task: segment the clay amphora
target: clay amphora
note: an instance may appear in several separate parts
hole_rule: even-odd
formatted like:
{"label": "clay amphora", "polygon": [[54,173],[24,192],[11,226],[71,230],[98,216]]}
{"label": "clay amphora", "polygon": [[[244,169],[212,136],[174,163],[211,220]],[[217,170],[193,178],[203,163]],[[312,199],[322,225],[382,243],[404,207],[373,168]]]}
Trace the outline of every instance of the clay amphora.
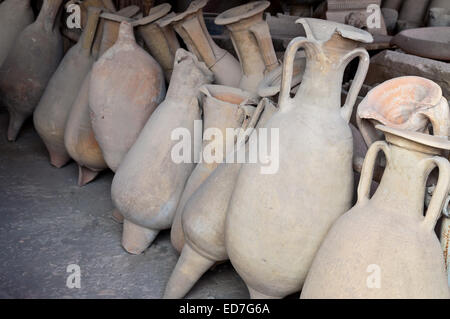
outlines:
{"label": "clay amphora", "polygon": [[[369,63],[368,51],[357,47],[359,42],[372,42],[372,36],[365,31],[349,26],[329,21],[316,19],[299,19],[306,31],[307,38],[299,37],[292,40],[285,53],[282,82],[278,105],[280,109],[264,126],[271,131],[276,130],[279,135],[278,148],[271,148],[279,154],[278,170],[264,174],[262,162],[242,166],[228,210],[225,232],[226,249],[233,265],[248,287],[252,298],[280,298],[300,290],[314,255],[327,231],[336,218],[350,208],[353,192],[353,176],[352,165],[353,145],[351,129],[348,124],[356,98],[365,78]],[[295,97],[290,98],[293,63],[296,51],[301,47],[306,50],[307,62],[302,82]],[[359,57],[359,66],[345,104],[341,107],[340,99],[343,74],[346,67],[355,57]]]}
{"label": "clay amphora", "polygon": [[27,27],[21,32],[0,69],[0,102],[7,107],[10,115],[8,134],[8,140],[14,142],[26,118],[31,115],[38,103],[53,73],[56,69],[63,55],[63,47],[61,35],[58,26],[57,16],[62,2],[62,0],[45,0],[36,21]]}
{"label": "clay amphora", "polygon": [[122,241],[123,246],[129,253],[138,254],[144,251],[152,242],[160,230],[170,228],[174,217],[175,211],[187,180],[194,169],[193,148],[190,161],[178,163],[172,159],[173,148],[179,143],[171,138],[174,129],[181,128],[187,129],[190,133],[189,140],[193,146],[201,145],[201,134],[194,134],[194,120],[201,120],[201,111],[199,107],[200,87],[211,82],[213,77],[209,69],[192,54],[180,48],[176,54],[173,74],[165,100],[158,107],[145,126],[137,140],[126,156],[116,173],[112,186],[112,199],[115,207],[125,216]]}
{"label": "clay amphora", "polygon": [[227,10],[219,15],[215,20],[216,25],[226,25],[229,30],[233,44],[239,58],[243,74],[239,84],[240,88],[249,92],[256,93],[259,84],[266,73],[271,71],[278,66],[278,60],[276,56],[267,22],[263,20],[263,14],[265,9],[270,6],[270,1],[256,1]]}
{"label": "clay amphora", "polygon": [[404,0],[403,4],[399,13],[398,22],[398,26],[399,32],[406,29],[417,28],[423,26],[425,17],[427,12],[427,10],[430,0]]}
{"label": "clay amphora", "polygon": [[[442,251],[434,230],[449,190],[450,176],[450,165],[447,159],[440,157],[443,149],[450,150],[450,143],[446,138],[376,125],[385,133],[387,142],[381,141],[374,143],[370,148],[366,156],[358,189],[358,202],[352,209],[337,220],[328,233],[314,260],[302,291],[301,298],[450,298]],[[381,150],[388,161],[380,184],[374,195],[369,200],[369,187],[376,158]],[[424,187],[429,174],[435,167],[439,167],[439,180],[431,202],[424,216]]]}
{"label": "clay amphora", "polygon": [[0,67],[6,58],[10,50],[13,46],[20,33],[30,24],[34,21],[34,15],[29,0],[6,0],[0,4]]}
{"label": "clay amphora", "polygon": [[161,66],[163,70],[167,83],[169,83],[171,78],[176,50],[180,47],[174,29],[170,24],[164,27],[160,25],[161,18],[167,15],[171,8],[171,4],[165,3],[151,9],[148,16],[133,23],[137,26],[137,30],[143,39],[150,53]]}
{"label": "clay amphora", "polygon": [[[224,162],[219,165],[193,194],[187,202],[182,214],[182,228],[184,232],[186,242],[179,258],[165,289],[164,298],[183,298],[207,270],[217,262],[226,261],[228,257],[225,247],[224,235],[226,214],[230,199],[233,192],[238,174],[242,164]],[[269,120],[276,110],[275,106],[267,99],[263,99],[253,113],[251,121],[248,125],[249,135],[254,125],[263,126]],[[239,138],[236,143],[238,148],[246,140]]]}
{"label": "clay amphora", "polygon": [[[108,168],[93,131],[89,114],[89,105],[88,96],[90,76],[90,70],[88,74],[85,78],[71,109],[67,122],[65,132],[65,146],[67,151],[71,158],[77,162],[79,169],[78,185],[83,186],[91,181],[103,170]],[[98,57],[102,55],[114,44],[117,39],[121,20],[122,22],[135,13],[134,11],[126,8],[113,15],[105,13],[101,15],[101,21],[98,27],[98,31],[102,31],[96,33],[95,43],[93,47],[94,55]],[[111,19],[114,15],[115,19]]]}
{"label": "clay amphora", "polygon": [[175,30],[184,41],[189,51],[195,54],[200,61],[203,61],[214,74],[216,84],[234,87],[239,87],[239,83],[242,76],[242,72],[239,62],[229,53],[225,50],[219,47],[213,40],[207,30],[204,20],[202,10],[204,6],[208,3],[208,0],[193,0],[186,11],[171,18],[164,19],[161,25],[164,26],[171,24]]}
{"label": "clay amphora", "polygon": [[112,170],[116,171],[122,160],[135,141],[148,119],[155,109],[164,98],[166,92],[164,78],[161,67],[147,52],[137,45],[133,32],[133,28],[131,24],[125,21],[120,24],[119,36],[116,43],[107,51],[103,55],[93,66],[90,80],[89,95],[89,103],[92,126],[97,140],[100,146],[106,162]]}
{"label": "clay amphora", "polygon": [[84,79],[91,68],[95,60],[95,56],[92,55],[92,48],[101,10],[102,9],[90,6],[88,16],[88,21],[79,42],[68,51],[50,80],[40,101],[34,113],[34,124],[35,128],[45,144],[50,155],[51,164],[59,168],[65,165],[70,159],[64,144],[64,135],[66,123],[71,108],[76,98]]}
{"label": "clay amphora", "polygon": [[432,81],[421,77],[413,76],[405,76],[396,78],[386,81],[372,89],[358,106],[356,117],[357,124],[366,143],[369,147],[374,141],[384,139],[375,129],[375,125],[380,124],[395,128],[411,131],[422,132],[426,132],[428,128],[428,123],[432,123],[434,135],[443,136],[448,136],[449,124],[449,109],[447,101],[442,95],[442,90],[439,85]]}
{"label": "clay amphora", "polygon": [[246,112],[244,106],[248,104],[256,104],[257,100],[251,93],[235,88],[216,85],[205,85],[200,90],[205,96],[203,100],[203,130],[204,134],[208,129],[218,129],[222,135],[223,140],[219,140],[219,136],[211,136],[208,134],[203,136],[203,149],[207,149],[208,154],[215,154],[220,160],[202,158],[201,162],[196,166],[189,178],[179,202],[171,229],[171,238],[172,244],[178,252],[181,252],[184,242],[184,234],[181,225],[181,217],[185,204],[195,191],[217,167],[223,159],[226,154],[227,140],[231,138],[227,133],[227,128],[231,128],[236,129],[241,127],[246,117]]}

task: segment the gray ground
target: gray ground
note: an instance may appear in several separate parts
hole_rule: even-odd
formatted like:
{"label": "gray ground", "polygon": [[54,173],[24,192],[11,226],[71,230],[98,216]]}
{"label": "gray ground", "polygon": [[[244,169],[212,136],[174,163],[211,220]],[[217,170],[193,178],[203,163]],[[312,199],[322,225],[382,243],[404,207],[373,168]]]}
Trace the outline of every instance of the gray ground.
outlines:
{"label": "gray ground", "polygon": [[[143,255],[134,256],[125,252],[120,245],[121,227],[110,218],[112,207],[110,196],[111,172],[103,173],[96,181],[82,188],[77,186],[77,167],[73,162],[61,169],[52,168],[49,163],[46,150],[29,120],[14,144],[6,141],[8,114],[0,108],[0,298],[161,298],[165,285],[177,260],[177,254],[170,244],[169,231],[164,231]],[[219,266],[205,275],[187,297],[192,298],[248,298],[247,288],[228,263]],[[78,264],[81,270],[81,289],[66,287],[67,268],[71,264]]]}

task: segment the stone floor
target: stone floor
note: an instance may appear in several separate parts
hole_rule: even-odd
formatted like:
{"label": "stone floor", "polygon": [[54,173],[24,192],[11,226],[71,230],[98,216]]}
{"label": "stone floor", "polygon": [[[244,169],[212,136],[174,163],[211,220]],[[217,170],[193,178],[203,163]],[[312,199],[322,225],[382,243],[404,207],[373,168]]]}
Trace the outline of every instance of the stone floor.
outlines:
{"label": "stone floor", "polygon": [[[110,218],[112,207],[110,196],[111,172],[105,172],[96,181],[82,188],[77,186],[77,167],[73,162],[61,169],[56,169],[49,164],[46,149],[34,129],[31,120],[27,122],[15,143],[6,142],[8,114],[0,110],[0,298],[160,298],[177,260],[177,254],[171,245],[168,231],[163,232],[148,250],[142,255],[134,256],[125,252],[120,245],[121,227]],[[186,298],[248,298],[247,289],[230,264],[226,263],[207,273],[192,290]],[[69,275],[66,268],[71,264],[79,264],[81,272],[81,288],[68,288],[65,283]]]}

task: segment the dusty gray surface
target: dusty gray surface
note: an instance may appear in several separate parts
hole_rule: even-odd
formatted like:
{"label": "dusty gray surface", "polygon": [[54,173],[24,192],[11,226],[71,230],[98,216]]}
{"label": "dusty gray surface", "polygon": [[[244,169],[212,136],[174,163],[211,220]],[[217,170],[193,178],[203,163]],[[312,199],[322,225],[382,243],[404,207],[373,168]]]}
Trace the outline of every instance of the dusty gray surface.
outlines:
{"label": "dusty gray surface", "polygon": [[[110,218],[112,207],[110,196],[111,172],[104,173],[94,182],[81,188],[76,185],[78,170],[73,162],[61,169],[50,166],[45,148],[29,120],[14,144],[6,141],[8,114],[0,108],[0,298],[161,298],[165,285],[177,260],[177,254],[170,244],[169,231],[163,232],[152,246],[142,255],[134,256],[125,252],[120,245],[121,227]],[[219,266],[205,275],[187,297],[192,298],[248,298],[248,292],[243,283],[228,263]],[[81,270],[81,288],[67,289],[66,280],[69,275],[66,271],[69,264],[78,264]]]}

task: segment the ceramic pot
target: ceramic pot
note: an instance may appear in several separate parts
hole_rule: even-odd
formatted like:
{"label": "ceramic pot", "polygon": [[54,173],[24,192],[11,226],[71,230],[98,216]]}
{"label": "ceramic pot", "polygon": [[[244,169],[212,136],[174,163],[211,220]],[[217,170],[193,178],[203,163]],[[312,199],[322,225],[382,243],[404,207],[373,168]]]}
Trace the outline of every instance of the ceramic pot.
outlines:
{"label": "ceramic pot", "polygon": [[36,21],[27,27],[21,32],[0,69],[0,102],[8,109],[10,116],[8,132],[8,141],[14,141],[15,140],[23,123],[33,112],[46,88],[47,84],[63,56],[63,47],[61,35],[59,31],[57,18],[62,0],[45,0]]}
{"label": "ceramic pot", "polygon": [[90,80],[89,95],[89,102],[91,121],[95,136],[100,146],[106,162],[111,170],[116,171],[125,155],[134,143],[149,117],[164,98],[166,91],[164,77],[160,66],[150,55],[137,45],[133,32],[132,24],[124,21],[120,26],[119,36],[116,43],[109,49],[102,56],[93,66]]}
{"label": "ceramic pot", "polygon": [[[91,72],[89,72],[85,78],[71,109],[66,126],[64,139],[66,149],[71,158],[77,162],[79,170],[78,185],[82,186],[92,181],[100,172],[108,167],[105,161],[102,153],[94,134],[89,113],[89,97],[88,99],[89,85]],[[136,12],[125,9],[116,13],[115,19],[109,19],[112,15],[103,13],[97,30],[102,32],[96,32],[95,42],[93,46],[93,55],[97,57],[101,56],[105,52],[116,42],[118,35],[120,25],[120,21],[123,21]]]}
{"label": "ceramic pot", "polygon": [[[219,165],[194,193],[186,203],[182,216],[182,228],[184,232],[186,242],[179,258],[165,289],[164,298],[183,298],[193,286],[209,268],[217,262],[226,261],[228,257],[225,247],[224,236],[226,212],[242,163],[234,163],[224,162]],[[263,99],[254,112],[245,134],[250,135],[257,122],[257,127],[264,125],[276,111],[275,107],[268,99]],[[245,141],[245,135],[241,135],[237,141],[236,151]],[[233,158],[237,157],[233,153]]]}
{"label": "ceramic pot", "polygon": [[[137,26],[137,30],[143,39],[150,53],[161,66],[163,70],[167,83],[169,83],[171,78],[176,50],[180,47],[174,29],[170,24],[164,27],[161,26],[161,19],[168,14],[171,8],[170,4],[164,3],[151,9],[148,16],[133,23]],[[173,12],[171,16],[175,16]]]}
{"label": "ceramic pot", "polygon": [[404,0],[403,4],[399,13],[398,22],[398,27],[399,31],[413,28],[417,28],[423,26],[428,6],[431,0]]}
{"label": "ceramic pot", "polygon": [[[242,127],[244,120],[246,120],[246,112],[244,106],[258,103],[257,100],[252,93],[235,88],[215,85],[205,85],[200,90],[205,96],[203,100],[203,144],[202,149],[206,151],[207,156],[213,158],[206,158],[203,155],[201,162],[197,164],[187,182],[177,208],[171,230],[171,240],[172,244],[178,252],[181,252],[184,244],[184,235],[181,223],[181,218],[185,205],[188,200],[196,190],[217,167],[223,160],[226,154],[227,143],[233,136],[229,135],[227,129],[236,129]],[[218,130],[219,132],[215,131],[211,133],[211,130]]]}
{"label": "ceramic pot", "polygon": [[273,45],[268,24],[263,18],[264,10],[270,6],[270,1],[256,1],[233,8],[222,13],[215,20],[216,25],[225,25],[229,29],[234,48],[239,58],[243,74],[239,84],[240,88],[249,92],[256,93],[259,84],[266,73],[271,71],[278,66],[278,62]]}
{"label": "ceramic pot", "polygon": [[202,119],[198,100],[200,96],[199,87],[212,81],[212,74],[204,63],[198,61],[197,57],[180,48],[176,54],[173,74],[165,100],[158,107],[145,126],[136,142],[130,150],[117,171],[112,184],[112,199],[115,206],[125,217],[123,229],[122,245],[129,253],[138,254],[144,251],[152,242],[160,231],[171,227],[175,212],[186,182],[195,167],[193,153],[195,147],[191,147],[191,152],[184,150],[189,158],[180,162],[172,158],[181,143],[171,138],[174,129],[181,129],[187,136],[183,135],[183,139],[195,146],[201,144],[201,134],[194,134],[194,121]]}
{"label": "ceramic pot", "polygon": [[437,84],[430,80],[421,77],[411,76],[405,76],[392,79],[384,82],[371,90],[359,105],[356,116],[357,125],[361,132],[368,147],[375,141],[384,138],[375,130],[374,125],[381,124],[391,127],[410,131],[425,132],[428,130],[428,123],[432,123],[434,135],[447,136],[449,128],[449,109],[447,101],[442,95],[442,90]]}
{"label": "ceramic pot", "polygon": [[171,18],[164,19],[161,25],[164,26],[171,24],[175,30],[184,41],[189,51],[195,54],[200,61],[203,61],[214,74],[216,84],[234,87],[238,87],[242,74],[241,68],[239,62],[229,53],[225,50],[219,47],[213,40],[207,30],[204,20],[202,10],[204,6],[208,3],[208,0],[196,0],[191,2],[186,11]]}
{"label": "ceramic pot", "polygon": [[93,44],[101,10],[100,8],[90,7],[88,15],[88,21],[79,42],[68,51],[50,80],[40,101],[34,113],[34,127],[44,142],[50,155],[50,161],[52,165],[59,168],[65,165],[70,159],[64,144],[64,135],[66,123],[71,108],[76,98],[84,79],[91,68],[95,60],[92,49]]}
{"label": "ceramic pot", "polygon": [[[302,291],[301,298],[418,298],[433,299],[450,298],[442,251],[434,230],[449,190],[450,182],[450,165],[447,159],[440,157],[442,150],[450,150],[450,142],[445,138],[378,125],[377,128],[385,133],[387,142],[381,141],[373,143],[366,156],[358,190],[358,202],[352,209],[337,220],[328,233],[315,258]],[[380,150],[384,153],[387,163],[380,185],[374,195],[369,200],[369,186],[371,182],[374,163]],[[439,180],[431,202],[424,216],[424,188],[429,174],[435,167],[439,167]]]}
{"label": "ceramic pot", "polygon": [[[252,298],[280,298],[300,290],[315,253],[329,228],[338,217],[350,208],[353,192],[353,176],[352,165],[353,145],[351,129],[348,125],[354,104],[367,73],[369,58],[367,51],[357,47],[360,42],[372,42],[372,36],[365,31],[349,26],[329,21],[316,19],[300,19],[308,38],[299,37],[292,40],[285,53],[282,82],[278,105],[280,109],[265,125],[271,135],[277,132],[278,138],[270,142],[275,153],[270,170],[261,160],[254,164],[242,165],[227,215],[225,234],[226,249],[234,267],[247,285]],[[307,62],[302,82],[294,98],[289,97],[295,53],[301,46],[306,50]],[[350,61],[359,56],[359,65],[345,104],[341,106],[341,89],[344,70]]]}
{"label": "ceramic pot", "polygon": [[34,21],[34,15],[29,0],[8,0],[0,3],[0,67],[6,58],[10,50],[13,46],[20,33],[30,24]]}

